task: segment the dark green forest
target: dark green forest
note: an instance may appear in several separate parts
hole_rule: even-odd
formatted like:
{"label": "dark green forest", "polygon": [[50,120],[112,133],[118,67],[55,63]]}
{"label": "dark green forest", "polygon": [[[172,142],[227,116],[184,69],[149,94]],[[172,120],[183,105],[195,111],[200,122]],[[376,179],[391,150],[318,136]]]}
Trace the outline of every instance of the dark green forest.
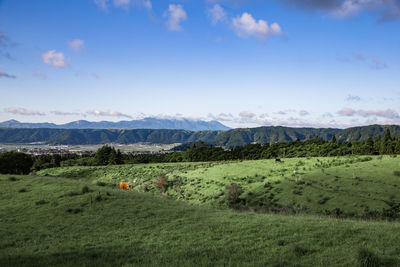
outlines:
{"label": "dark green forest", "polygon": [[158,130],[146,129],[124,130],[107,129],[102,130],[90,129],[50,129],[46,128],[32,129],[22,129],[0,128],[0,143],[26,143],[41,142],[56,145],[60,144],[65,145],[85,145],[115,143],[123,144],[142,143],[165,144],[198,142],[202,141],[208,144],[229,148],[233,148],[237,146],[242,146],[250,143],[269,144],[280,142],[289,142],[298,140],[302,141],[312,139],[317,137],[328,142],[335,135],[339,143],[345,142],[366,141],[370,136],[372,139],[383,138],[387,129],[389,129],[393,138],[400,136],[400,126],[392,125],[383,126],[381,125],[371,125],[369,126],[357,127],[345,129],[317,128],[298,128],[275,126],[252,128],[235,129],[227,131],[198,131],[176,130]]}

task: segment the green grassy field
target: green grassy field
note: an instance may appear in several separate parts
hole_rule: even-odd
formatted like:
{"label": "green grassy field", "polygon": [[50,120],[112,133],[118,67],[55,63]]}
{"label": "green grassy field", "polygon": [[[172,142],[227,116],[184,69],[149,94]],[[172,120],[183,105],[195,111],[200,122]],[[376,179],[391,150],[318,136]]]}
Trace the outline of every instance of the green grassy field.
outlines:
{"label": "green grassy field", "polygon": [[[239,184],[243,189],[241,196],[242,205],[252,210],[259,211],[269,211],[289,213],[324,214],[330,214],[340,209],[341,216],[352,217],[368,217],[380,212],[393,213],[399,213],[400,196],[399,192],[400,180],[400,157],[386,156],[353,156],[355,157],[319,158],[299,158],[283,159],[282,163],[271,160],[241,161],[200,163],[145,164],[97,167],[72,167],[49,169],[38,172],[39,176],[51,176],[72,178],[92,183],[101,182],[109,184],[117,184],[122,181],[127,182],[137,191],[149,191],[155,194],[162,193],[173,199],[183,200],[190,203],[215,206],[220,207],[227,206],[224,195],[227,186],[233,183]],[[169,179],[161,190],[156,184],[157,180],[164,175]]]}
{"label": "green grassy field", "polygon": [[[96,186],[91,179],[79,179],[32,176],[10,176],[2,175],[0,181],[0,266],[105,266],[130,266],[134,265],[157,266],[336,266],[400,266],[400,222],[392,222],[339,219],[306,215],[290,216],[235,211],[177,201],[157,195],[132,191],[124,191],[112,186]],[[186,164],[183,173],[188,176],[198,176],[199,171],[207,167],[210,172],[214,168],[224,168],[225,164]],[[315,177],[312,170],[305,180]],[[390,158],[381,161],[392,165]],[[365,162],[355,163],[361,169]],[[327,167],[324,173],[334,172]],[[251,161],[235,164],[247,164],[251,165]]]}

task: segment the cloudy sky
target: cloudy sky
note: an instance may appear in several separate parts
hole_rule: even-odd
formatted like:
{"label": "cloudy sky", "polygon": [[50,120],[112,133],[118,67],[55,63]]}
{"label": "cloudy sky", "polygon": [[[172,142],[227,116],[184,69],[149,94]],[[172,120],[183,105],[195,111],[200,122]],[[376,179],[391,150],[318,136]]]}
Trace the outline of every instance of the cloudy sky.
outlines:
{"label": "cloudy sky", "polygon": [[80,119],[120,121],[146,117],[189,118],[219,121],[231,127],[251,127],[267,125],[326,127],[346,127],[378,123],[400,125],[400,0],[212,0],[0,0],[0,121],[14,119],[26,122],[47,122],[62,123]]}

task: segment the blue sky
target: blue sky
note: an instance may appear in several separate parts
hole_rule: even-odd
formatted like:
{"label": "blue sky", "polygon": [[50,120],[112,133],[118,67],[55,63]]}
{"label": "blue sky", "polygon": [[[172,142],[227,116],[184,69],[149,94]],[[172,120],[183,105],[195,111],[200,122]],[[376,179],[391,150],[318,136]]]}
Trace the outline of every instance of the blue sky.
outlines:
{"label": "blue sky", "polygon": [[12,119],[28,122],[48,122],[63,123],[80,119],[95,121],[105,120],[116,121],[150,117],[186,118],[210,120],[215,119],[231,127],[251,127],[267,125],[326,127],[346,127],[378,123],[387,124],[400,124],[400,0],[330,0],[324,1],[276,0],[183,0],[179,1],[127,0],[0,0],[0,121]]}

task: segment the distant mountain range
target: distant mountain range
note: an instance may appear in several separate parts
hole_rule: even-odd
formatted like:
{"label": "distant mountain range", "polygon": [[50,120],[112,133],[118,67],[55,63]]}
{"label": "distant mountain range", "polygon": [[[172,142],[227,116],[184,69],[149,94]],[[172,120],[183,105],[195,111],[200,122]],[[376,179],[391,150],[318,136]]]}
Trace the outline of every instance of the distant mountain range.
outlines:
{"label": "distant mountain range", "polygon": [[164,119],[148,117],[140,120],[123,121],[115,122],[106,121],[94,122],[83,120],[75,121],[64,124],[57,124],[45,122],[43,123],[25,123],[14,120],[5,121],[0,123],[0,128],[25,128],[29,129],[36,128],[65,129],[176,129],[196,131],[203,130],[227,130],[232,129],[216,121],[212,121],[192,120],[183,118],[181,119]]}
{"label": "distant mountain range", "polygon": [[400,126],[394,125],[369,125],[371,126],[356,127],[345,129],[319,128],[296,128],[277,126],[273,126],[253,128],[234,129],[226,131],[195,131],[163,129],[133,129],[129,130],[113,129],[51,129],[47,128],[33,129],[0,128],[0,143],[29,143],[40,142],[48,144],[81,145],[115,143],[125,144],[140,143],[154,143],[163,144],[182,143],[202,141],[210,144],[232,148],[250,143],[266,143],[285,142],[298,140],[306,140],[317,137],[326,140],[330,140],[335,135],[338,142],[366,141],[368,137],[377,138],[382,138],[389,127],[392,137],[396,138],[400,136]]}

